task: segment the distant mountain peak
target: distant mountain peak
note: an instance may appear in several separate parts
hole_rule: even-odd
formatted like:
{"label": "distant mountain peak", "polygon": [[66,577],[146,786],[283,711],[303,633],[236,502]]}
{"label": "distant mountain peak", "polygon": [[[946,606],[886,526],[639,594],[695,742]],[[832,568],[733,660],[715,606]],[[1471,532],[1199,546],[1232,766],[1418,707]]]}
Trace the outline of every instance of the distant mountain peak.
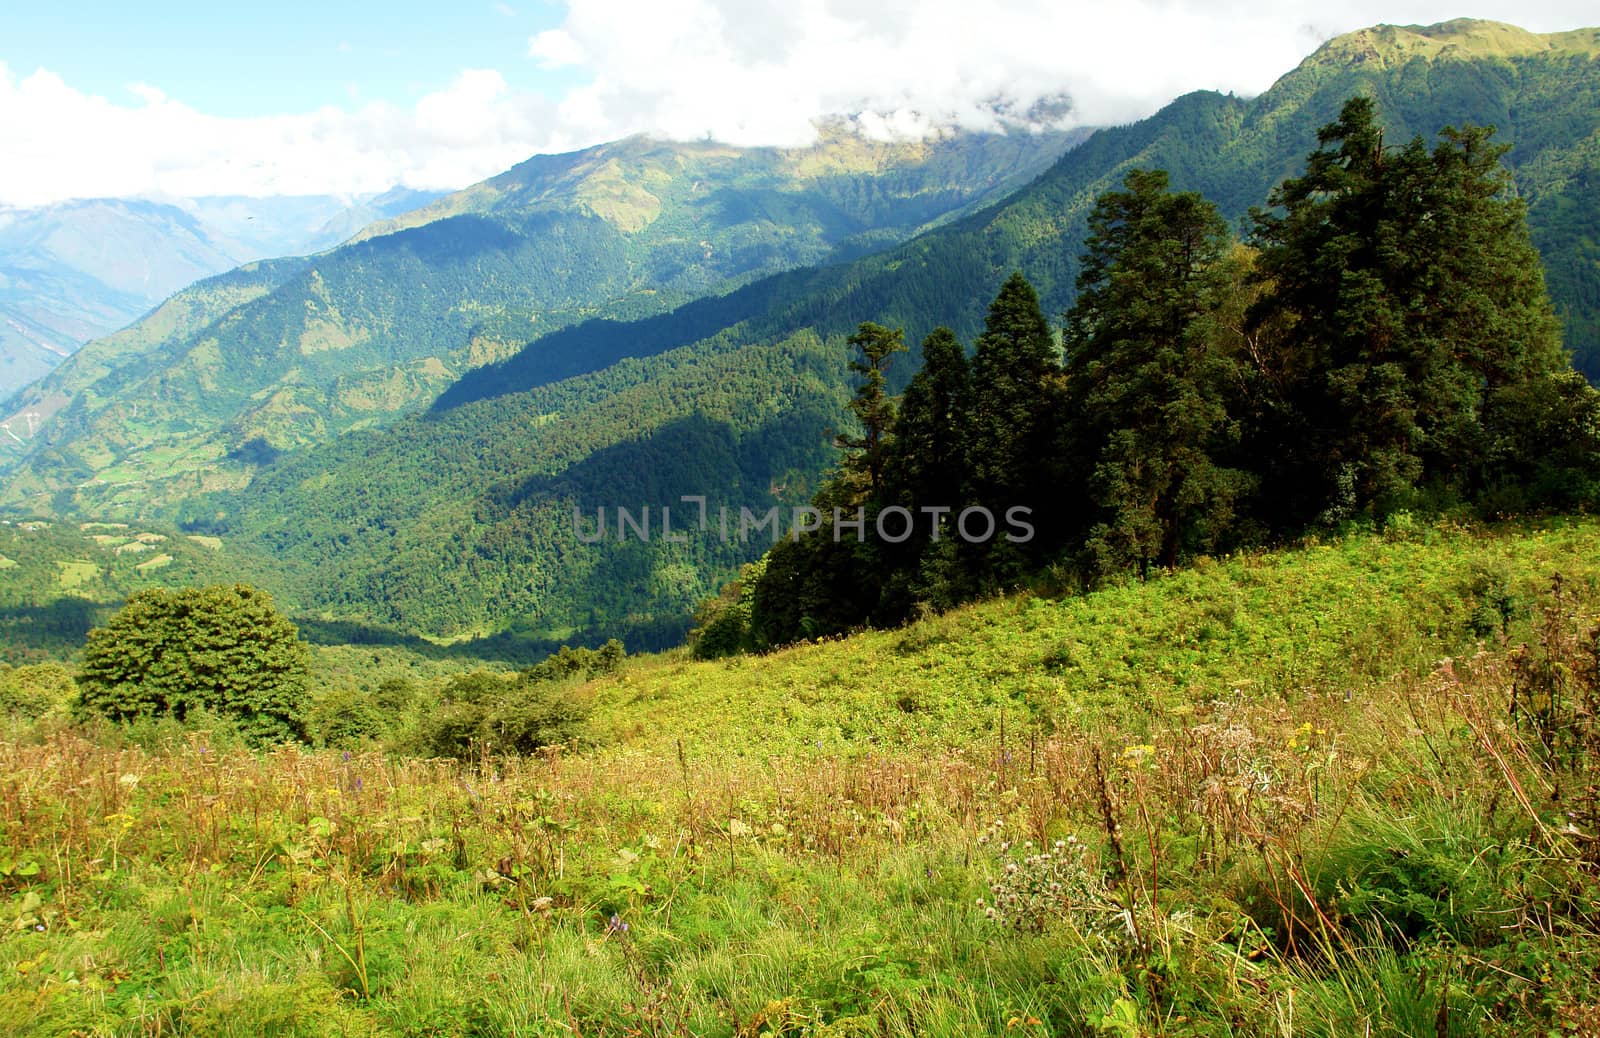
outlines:
{"label": "distant mountain peak", "polygon": [[[733,173],[739,179],[764,176],[793,185],[808,184],[829,177],[870,175],[927,161],[952,153],[961,143],[1007,135],[947,128],[924,137],[882,139],[866,134],[852,118],[836,117],[817,121],[818,137],[812,144],[798,147],[743,147],[705,139],[678,142],[641,133],[571,152],[533,156],[496,176],[443,197],[426,206],[363,229],[355,240],[379,237],[459,215],[482,215],[547,207],[580,211],[600,218],[627,235],[648,228],[671,203],[661,192],[678,189],[701,169],[709,182]],[[1059,142],[1058,153],[1087,130],[1030,130],[1017,125],[1010,133],[1022,139]]]}
{"label": "distant mountain peak", "polygon": [[1377,25],[1346,33],[1327,41],[1302,63],[1302,68],[1319,66],[1364,67],[1371,69],[1394,68],[1412,61],[1507,59],[1556,52],[1593,56],[1600,55],[1600,27],[1541,34],[1501,22],[1468,18],[1460,18],[1430,25]]}

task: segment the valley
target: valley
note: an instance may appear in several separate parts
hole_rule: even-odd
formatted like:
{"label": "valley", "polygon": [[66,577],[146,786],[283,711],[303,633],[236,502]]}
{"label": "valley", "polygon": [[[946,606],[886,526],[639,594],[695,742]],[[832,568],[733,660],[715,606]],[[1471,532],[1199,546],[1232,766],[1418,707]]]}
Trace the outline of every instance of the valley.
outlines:
{"label": "valley", "polygon": [[[1489,20],[1291,31],[1304,58],[1258,92],[1194,89],[1140,110],[1092,60],[1044,90],[1024,40],[962,39],[1004,75],[931,51],[908,80],[869,21],[827,12],[831,64],[815,57],[815,11],[702,13],[632,10],[596,35],[577,6],[533,13],[506,4],[429,23],[416,72],[471,24],[513,41],[521,72],[468,68],[442,93],[416,81],[294,115],[203,114],[149,86],[76,112],[216,130],[215,148],[121,137],[128,155],[159,154],[150,182],[212,185],[209,192],[0,208],[0,1032],[24,1038],[155,1036],[967,1036],[1438,1038],[1600,1035],[1600,136],[1600,27],[1536,32]],[[326,11],[330,49],[291,62],[308,89],[379,83],[373,35]],[[805,117],[812,143],[755,125],[830,77],[881,107]],[[737,110],[731,145],[710,132],[579,134],[656,103],[655,126]],[[1193,47],[1116,51],[1145,77],[1192,62],[1217,15],[1192,17]],[[691,73],[657,36],[751,94],[696,109]],[[21,82],[0,62],[0,129],[20,96],[79,97],[44,72]],[[906,33],[946,15],[935,5],[872,15]],[[449,182],[455,190],[338,191],[333,185]],[[564,142],[508,167],[506,139]],[[280,183],[325,185],[328,194],[233,194]],[[53,166],[18,150],[35,192]]]}

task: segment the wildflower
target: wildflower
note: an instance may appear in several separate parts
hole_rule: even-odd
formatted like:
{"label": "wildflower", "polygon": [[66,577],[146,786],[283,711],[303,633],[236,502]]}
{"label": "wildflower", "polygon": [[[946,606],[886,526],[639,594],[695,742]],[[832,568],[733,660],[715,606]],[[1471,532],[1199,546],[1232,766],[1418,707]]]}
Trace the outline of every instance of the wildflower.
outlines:
{"label": "wildflower", "polygon": [[626,934],[629,930],[629,924],[621,919],[620,915],[614,912],[611,916],[606,931],[609,934]]}

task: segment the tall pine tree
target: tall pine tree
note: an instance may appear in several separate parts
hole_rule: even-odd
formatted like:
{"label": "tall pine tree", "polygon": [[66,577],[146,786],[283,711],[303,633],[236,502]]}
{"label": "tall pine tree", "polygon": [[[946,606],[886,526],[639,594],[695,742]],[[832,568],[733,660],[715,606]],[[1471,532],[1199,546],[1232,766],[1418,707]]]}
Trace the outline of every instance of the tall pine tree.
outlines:
{"label": "tall pine tree", "polygon": [[940,326],[922,343],[923,367],[910,381],[901,399],[887,461],[887,482],[896,502],[915,509],[925,506],[957,508],[964,503],[971,483],[969,456],[971,434],[972,374],[964,349],[950,329]]}
{"label": "tall pine tree", "polygon": [[1170,193],[1164,170],[1131,170],[1122,190],[1102,195],[1092,213],[1076,301],[1068,315],[1066,337],[1067,399],[1063,453],[1081,462],[1095,508],[1086,542],[1095,570],[1175,566],[1181,551],[1211,549],[1232,525],[1234,504],[1249,484],[1248,476],[1219,460],[1231,449],[1237,430],[1228,413],[1225,394],[1234,377],[1212,320],[1232,282],[1225,261],[1231,244],[1227,228],[1216,208],[1196,192]]}
{"label": "tall pine tree", "polygon": [[863,322],[847,342],[859,351],[860,357],[850,360],[849,369],[863,378],[849,407],[863,430],[860,436],[840,435],[836,446],[847,452],[846,469],[865,479],[865,496],[874,498],[881,492],[888,433],[895,420],[895,403],[886,390],[886,372],[894,353],[906,351],[902,329],[891,329],[873,322]]}
{"label": "tall pine tree", "polygon": [[1566,366],[1537,255],[1528,240],[1522,203],[1512,193],[1488,129],[1446,130],[1431,153],[1420,137],[1399,148],[1385,146],[1373,101],[1359,96],[1346,103],[1337,122],[1323,128],[1302,176],[1284,181],[1268,200],[1276,209],[1254,213],[1259,273],[1269,287],[1253,318],[1282,328],[1280,368],[1290,373],[1282,412],[1293,417],[1266,437],[1265,454],[1285,460],[1275,477],[1291,510],[1274,518],[1291,526],[1317,517],[1383,511],[1422,502],[1428,493],[1447,500],[1473,491],[1476,459],[1485,449],[1482,415],[1486,401],[1504,386],[1549,377]]}
{"label": "tall pine tree", "polygon": [[884,613],[908,617],[919,602],[945,608],[972,597],[977,592],[955,552],[952,526],[971,493],[972,479],[969,452],[971,448],[972,375],[964,348],[948,328],[939,327],[922,342],[923,368],[913,377],[902,396],[886,467],[887,502],[909,509],[915,520],[914,534],[901,545],[882,545],[879,549],[895,570],[885,589]]}
{"label": "tall pine tree", "polygon": [[[1060,370],[1055,343],[1032,286],[1019,271],[1009,276],[988,310],[984,332],[977,339],[974,353],[970,452],[972,504],[988,508],[1000,520],[1013,506],[1033,509],[1037,518],[1047,521],[1055,488],[1052,446],[1054,422],[1060,400]],[[1002,542],[993,543],[999,553],[990,553],[1001,566],[994,579],[1014,579],[1015,560]],[[1023,554],[1036,558],[1053,544],[1047,536],[1027,545]]]}

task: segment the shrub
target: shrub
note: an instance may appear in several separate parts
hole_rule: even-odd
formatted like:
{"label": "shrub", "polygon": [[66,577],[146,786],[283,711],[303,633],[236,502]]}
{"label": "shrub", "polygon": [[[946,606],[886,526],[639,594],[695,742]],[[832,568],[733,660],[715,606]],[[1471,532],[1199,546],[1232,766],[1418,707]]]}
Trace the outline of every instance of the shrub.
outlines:
{"label": "shrub", "polygon": [[398,714],[382,707],[376,696],[352,690],[339,690],[324,696],[310,713],[310,727],[320,745],[341,748],[347,748],[371,740],[381,739],[393,733]]}
{"label": "shrub", "polygon": [[570,684],[538,679],[535,667],[513,678],[483,670],[455,677],[444,688],[440,705],[421,719],[413,741],[421,752],[436,756],[467,758],[479,752],[503,754],[529,754],[546,746],[571,743],[578,738],[588,709]]}
{"label": "shrub", "polygon": [[277,612],[268,594],[243,584],[179,590],[156,589],[137,593],[102,627],[89,632],[80,677],[81,709],[120,721],[163,715],[183,721],[192,711],[205,710],[230,720],[255,744],[305,738],[309,653],[294,624]]}
{"label": "shrub", "polygon": [[523,677],[533,681],[552,681],[581,676],[590,677],[614,673],[619,669],[626,654],[622,642],[614,638],[595,650],[562,646],[557,652],[522,672]]}
{"label": "shrub", "polygon": [[727,585],[718,596],[702,603],[696,613],[696,625],[689,637],[693,655],[698,659],[715,659],[753,650],[757,647],[751,629],[756,588],[766,569],[767,558],[763,556],[760,560],[742,567],[738,578]]}
{"label": "shrub", "polygon": [[36,720],[49,714],[66,711],[76,698],[77,689],[70,673],[61,665],[48,663],[13,668],[0,664],[0,715],[28,721]]}

